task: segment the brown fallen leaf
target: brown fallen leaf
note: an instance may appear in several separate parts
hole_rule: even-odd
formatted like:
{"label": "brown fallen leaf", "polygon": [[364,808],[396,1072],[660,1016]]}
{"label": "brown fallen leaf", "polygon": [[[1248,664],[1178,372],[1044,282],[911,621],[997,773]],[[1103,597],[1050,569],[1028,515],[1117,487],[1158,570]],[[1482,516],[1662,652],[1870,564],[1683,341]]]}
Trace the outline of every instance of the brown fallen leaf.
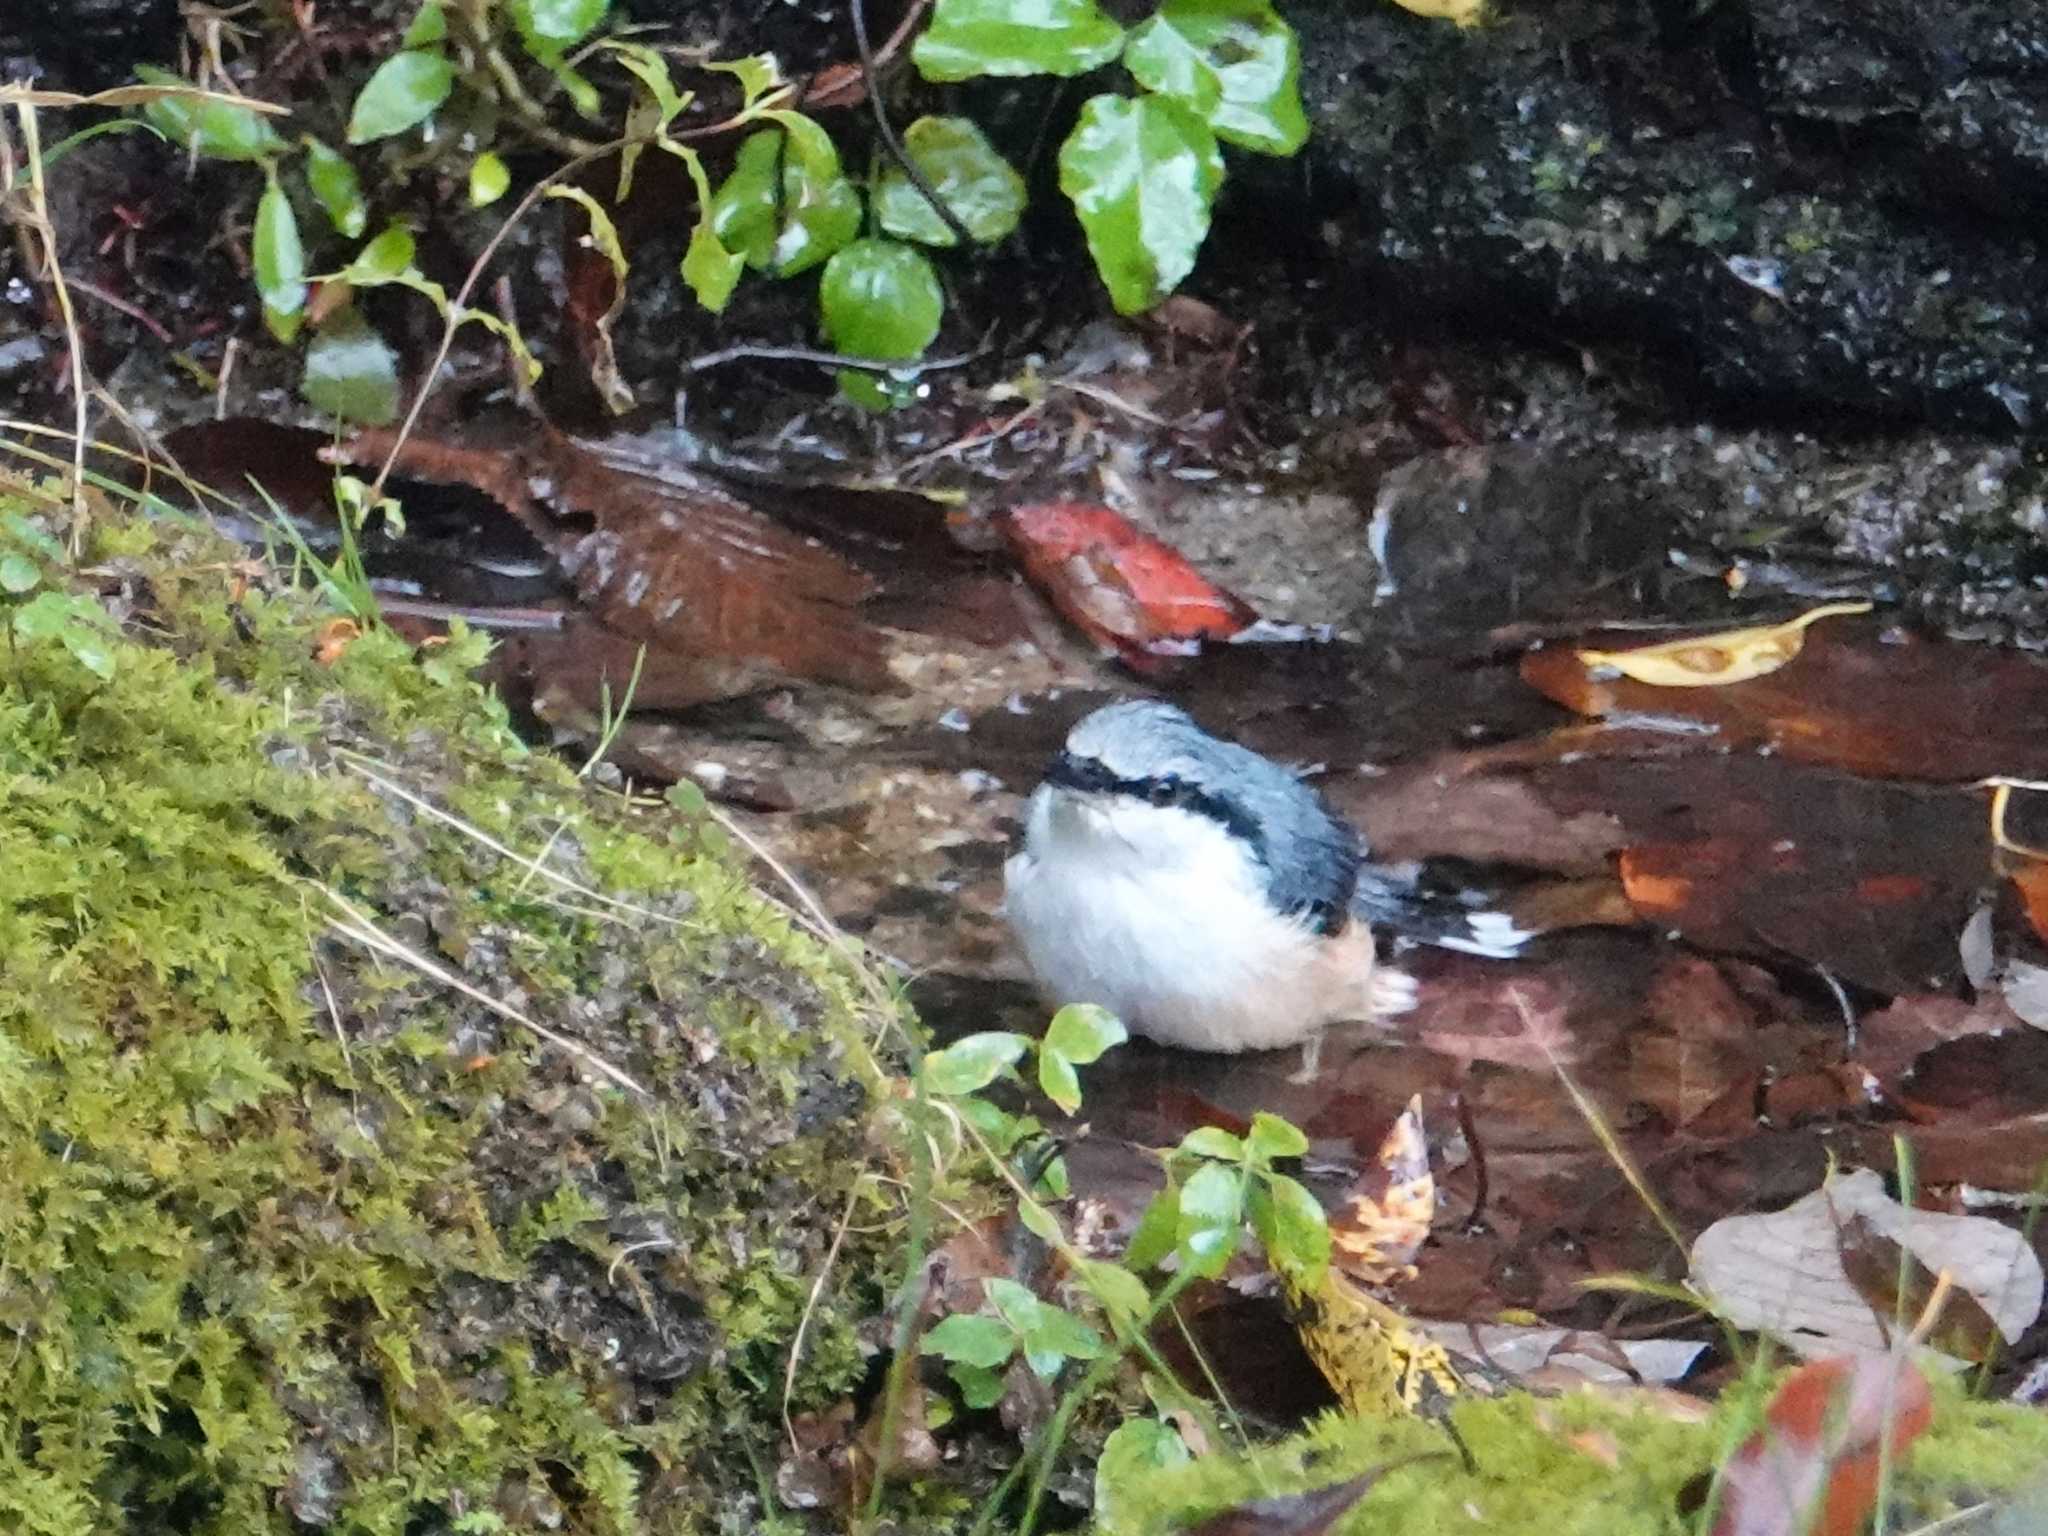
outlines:
{"label": "brown fallen leaf", "polygon": [[[1873,1315],[1884,1322],[1920,1317],[1929,1311],[1939,1280],[1916,1255],[1876,1228],[1866,1216],[1855,1214],[1843,1220],[1838,1230],[1838,1247],[1845,1276],[1870,1305]],[[1972,1293],[1958,1286],[1945,1291],[1945,1304],[1926,1340],[1933,1347],[1961,1359],[1979,1363],[2004,1342],[1998,1325]]]}
{"label": "brown fallen leaf", "polygon": [[1427,1238],[1436,1212],[1436,1195],[1422,1119],[1422,1098],[1415,1094],[1387,1132],[1376,1157],[1337,1201],[1337,1208],[1329,1219],[1333,1262],[1367,1284],[1386,1284],[1415,1275],[1414,1260]]}
{"label": "brown fallen leaf", "polygon": [[1877,1503],[1878,1480],[1887,1461],[1896,1459],[1932,1422],[1933,1404],[1929,1384],[1919,1368],[1903,1356],[1886,1353],[1816,1360],[1794,1372],[1779,1389],[1766,1412],[1766,1422],[1722,1468],[1712,1536],[1859,1536]]}

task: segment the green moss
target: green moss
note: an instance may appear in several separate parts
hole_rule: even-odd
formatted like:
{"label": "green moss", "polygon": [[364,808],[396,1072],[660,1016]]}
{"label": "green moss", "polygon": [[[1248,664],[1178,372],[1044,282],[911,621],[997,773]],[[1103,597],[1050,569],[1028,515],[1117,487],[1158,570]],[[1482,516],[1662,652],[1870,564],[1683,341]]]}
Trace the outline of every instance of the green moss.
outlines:
{"label": "green moss", "polygon": [[[1467,1474],[1453,1454],[1391,1470],[1333,1530],[1333,1536],[1357,1536],[1397,1528],[1406,1536],[1470,1536],[1474,1532],[1539,1530],[1546,1536],[1696,1536],[1697,1521],[1679,1513],[1681,1490],[1728,1455],[1757,1423],[1771,1383],[1754,1380],[1731,1391],[1705,1423],[1682,1423],[1585,1394],[1547,1400],[1521,1395],[1462,1403],[1453,1419],[1479,1470]],[[1292,1439],[1245,1456],[1217,1456],[1138,1475],[1118,1493],[1121,1519],[1102,1536],[1166,1536],[1222,1509],[1256,1498],[1325,1486],[1413,1456],[1450,1451],[1443,1432],[1419,1420],[1377,1423],[1332,1415]],[[1957,1383],[1939,1384],[1934,1425],[1907,1454],[1894,1484],[1895,1504],[1909,1529],[2037,1481],[2048,1462],[2048,1417],[2035,1410],[1968,1400]]]}
{"label": "green moss", "polygon": [[[482,651],[472,637],[422,654],[385,632],[361,636],[331,668],[313,659],[320,615],[290,592],[230,599],[232,551],[200,534],[128,525],[103,532],[94,555],[136,604],[106,680],[53,641],[0,645],[0,1330],[0,1530],[51,1533],[286,1531],[297,1519],[345,1533],[464,1529],[688,1530],[746,1518],[756,1482],[737,1444],[765,1441],[781,1406],[782,1362],[848,1193],[866,1163],[876,1064],[852,979],[796,931],[700,829],[597,797],[552,759],[526,752],[467,673]],[[627,1092],[463,994],[334,936],[332,891],[384,932],[652,1087],[651,1100]],[[862,1364],[851,1326],[876,1300],[858,1278],[826,1288],[796,1382],[799,1408],[843,1392]],[[630,912],[565,891],[365,778],[362,765],[566,876],[632,902]],[[880,1271],[856,1234],[837,1276]]]}

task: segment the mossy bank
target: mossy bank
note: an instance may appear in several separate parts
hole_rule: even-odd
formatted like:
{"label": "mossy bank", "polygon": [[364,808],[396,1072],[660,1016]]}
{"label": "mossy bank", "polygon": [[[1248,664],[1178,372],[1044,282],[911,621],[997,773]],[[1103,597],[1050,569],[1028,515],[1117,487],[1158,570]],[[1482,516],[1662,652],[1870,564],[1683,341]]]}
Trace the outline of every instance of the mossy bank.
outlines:
{"label": "mossy bank", "polygon": [[[780,1431],[789,1347],[809,1309],[789,1404],[796,1410],[840,1397],[866,1368],[854,1324],[875,1311],[890,1230],[872,1125],[889,1065],[874,1056],[882,1005],[753,886],[711,822],[594,793],[557,761],[525,751],[469,673],[484,649],[473,635],[423,650],[376,629],[316,656],[323,614],[202,531],[98,517],[86,534],[85,580],[61,574],[49,497],[0,482],[0,963],[0,1529],[68,1536],[184,1532],[692,1531],[756,1526]],[[842,1221],[851,1231],[813,1306],[810,1296]]]}

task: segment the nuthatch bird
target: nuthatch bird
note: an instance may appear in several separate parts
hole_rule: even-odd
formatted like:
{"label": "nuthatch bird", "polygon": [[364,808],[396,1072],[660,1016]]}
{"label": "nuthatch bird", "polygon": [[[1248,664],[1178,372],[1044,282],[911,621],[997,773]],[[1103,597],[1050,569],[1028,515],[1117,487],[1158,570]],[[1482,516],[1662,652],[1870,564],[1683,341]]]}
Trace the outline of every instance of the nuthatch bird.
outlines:
{"label": "nuthatch bird", "polygon": [[1362,837],[1293,772],[1242,746],[1211,737],[1180,709],[1158,700],[1129,700],[1099,708],[1075,725],[1028,803],[1022,845],[1005,867],[1005,915],[1049,1004],[1096,1003],[1115,1013],[1131,1031],[1168,1045],[1227,1054],[1304,1043],[1309,1073],[1324,1029],[1338,1022],[1378,1020],[1413,1006],[1414,981],[1379,961],[1374,933],[1494,957],[1514,956],[1531,935],[1475,897],[1425,891],[1414,870],[1371,864]]}

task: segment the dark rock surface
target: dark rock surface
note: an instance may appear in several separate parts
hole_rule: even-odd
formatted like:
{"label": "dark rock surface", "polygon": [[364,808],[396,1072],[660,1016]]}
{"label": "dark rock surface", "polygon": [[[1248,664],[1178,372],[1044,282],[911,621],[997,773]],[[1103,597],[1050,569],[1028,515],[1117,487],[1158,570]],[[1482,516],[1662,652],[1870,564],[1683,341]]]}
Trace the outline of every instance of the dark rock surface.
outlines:
{"label": "dark rock surface", "polygon": [[1467,33],[1389,7],[1305,0],[1289,9],[1301,32],[1322,236],[1374,311],[1500,324],[1533,340],[1647,355],[1660,375],[1692,381],[1725,406],[2039,431],[2048,425],[2048,270],[2040,211],[2048,199],[2048,7],[1938,0],[1734,0],[1708,7],[1575,3],[1525,8]]}

